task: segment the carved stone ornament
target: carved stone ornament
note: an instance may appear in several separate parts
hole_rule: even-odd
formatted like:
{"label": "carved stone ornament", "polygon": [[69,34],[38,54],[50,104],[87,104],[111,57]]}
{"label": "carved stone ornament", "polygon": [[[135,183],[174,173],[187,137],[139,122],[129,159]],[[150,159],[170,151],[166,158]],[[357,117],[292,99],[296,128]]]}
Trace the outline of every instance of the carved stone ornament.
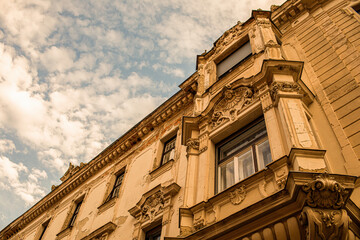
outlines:
{"label": "carved stone ornament", "polygon": [[229,193],[230,200],[232,204],[236,205],[240,204],[244,200],[246,196],[246,192],[245,185],[241,185],[241,186],[237,188],[233,191]]}
{"label": "carved stone ornament", "polygon": [[332,178],[328,173],[323,173],[325,174],[318,175],[315,180],[303,186],[302,189],[306,194],[307,192],[306,199],[306,204],[311,207],[316,207],[328,209],[341,209],[344,205],[344,200],[348,195],[348,191],[345,190],[343,186]]}
{"label": "carved stone ornament", "polygon": [[345,209],[340,210],[326,209],[319,209],[315,208],[305,207],[302,212],[299,218],[300,224],[305,228],[306,232],[306,240],[343,240],[347,239],[347,235],[349,222],[349,218]]}
{"label": "carved stone ornament", "polygon": [[142,208],[142,213],[141,213],[143,221],[144,220],[150,220],[150,222],[152,222],[156,216],[162,212],[163,211],[164,203],[164,199],[162,194],[161,191],[159,191],[147,198]]}
{"label": "carved stone ornament", "polygon": [[231,43],[236,39],[238,39],[242,32],[242,23],[240,22],[238,22],[235,26],[225,32],[219,39],[215,44],[216,50],[215,52],[216,54],[222,51],[225,47]]}
{"label": "carved stone ornament", "polygon": [[214,111],[212,115],[211,122],[213,127],[216,127],[229,120],[234,121],[240,113],[243,108],[250,104],[253,100],[253,92],[250,88],[246,87],[240,87],[236,89],[230,89],[230,87],[225,87],[222,98],[215,106]]}
{"label": "carved stone ornament", "polygon": [[186,141],[187,151],[191,150],[190,149],[190,148],[194,149],[199,150],[199,140],[191,138],[190,138]]}
{"label": "carved stone ornament", "polygon": [[301,88],[297,83],[293,82],[273,82],[271,85],[270,89],[270,93],[273,100],[277,99],[276,98],[276,95],[280,92],[278,91],[287,92],[294,92],[301,93]]}
{"label": "carved stone ornament", "polygon": [[[70,162],[69,164],[69,168],[68,169],[65,173],[60,179],[63,183],[65,181],[76,173],[85,166],[88,165],[84,163],[80,163],[80,166],[76,166],[74,165]],[[52,190],[54,190],[53,188]]]}

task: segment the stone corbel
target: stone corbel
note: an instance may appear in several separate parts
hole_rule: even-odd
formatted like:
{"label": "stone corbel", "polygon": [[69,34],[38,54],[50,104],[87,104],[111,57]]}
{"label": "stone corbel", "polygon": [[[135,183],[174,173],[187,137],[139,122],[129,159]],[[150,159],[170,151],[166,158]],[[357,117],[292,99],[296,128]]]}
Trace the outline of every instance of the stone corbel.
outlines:
{"label": "stone corbel", "polygon": [[330,239],[343,240],[347,239],[349,223],[349,217],[344,207],[346,201],[350,195],[349,191],[332,177],[329,174],[326,173],[316,176],[316,179],[304,185],[302,189],[306,194],[306,204],[299,218],[301,224],[306,230],[307,239],[311,240]]}

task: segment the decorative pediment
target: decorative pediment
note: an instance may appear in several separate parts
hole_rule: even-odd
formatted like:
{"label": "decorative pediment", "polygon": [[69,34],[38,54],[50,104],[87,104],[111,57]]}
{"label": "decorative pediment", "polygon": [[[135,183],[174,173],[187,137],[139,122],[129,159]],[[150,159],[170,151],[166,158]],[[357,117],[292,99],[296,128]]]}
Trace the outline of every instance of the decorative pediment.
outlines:
{"label": "decorative pediment", "polygon": [[211,123],[212,127],[216,127],[228,121],[234,121],[240,113],[243,108],[249,105],[253,102],[253,91],[251,88],[243,86],[232,90],[229,86],[226,86],[222,92],[222,96],[217,102],[214,106],[213,112],[211,118]]}
{"label": "decorative pediment", "polygon": [[163,214],[165,208],[169,207],[171,197],[175,195],[180,189],[180,186],[175,183],[173,183],[167,186],[163,186],[159,185],[154,188],[143,195],[138,203],[134,207],[129,210],[129,213],[140,222],[147,222],[145,221],[153,222],[158,216]]}
{"label": "decorative pediment", "polygon": [[225,32],[215,43],[215,52],[216,54],[220,52],[227,46],[235,40],[239,38],[242,33],[242,31],[243,27],[241,22],[239,21],[235,26]]}

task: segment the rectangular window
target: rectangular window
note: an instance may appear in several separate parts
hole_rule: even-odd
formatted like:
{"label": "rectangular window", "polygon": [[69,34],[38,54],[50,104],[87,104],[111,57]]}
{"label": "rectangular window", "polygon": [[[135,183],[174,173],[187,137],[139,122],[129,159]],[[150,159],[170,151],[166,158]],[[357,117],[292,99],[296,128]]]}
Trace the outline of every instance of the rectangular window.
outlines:
{"label": "rectangular window", "polygon": [[145,240],[160,240],[161,236],[161,230],[162,226],[161,225],[157,227],[152,229],[147,232],[146,231],[146,235]]}
{"label": "rectangular window", "polygon": [[224,141],[217,146],[216,147],[217,153],[218,173],[218,192],[220,192],[262,169],[272,161],[270,149],[264,120],[261,120],[256,123],[242,130]]}
{"label": "rectangular window", "polygon": [[42,224],[42,229],[41,234],[39,238],[39,240],[42,240],[45,232],[48,226],[50,220],[48,220],[48,221]]}
{"label": "rectangular window", "polygon": [[246,42],[246,43],[241,46],[231,54],[219,63],[217,65],[217,75],[218,79],[225,75],[226,73],[231,72],[233,68],[237,66],[240,62],[252,54],[251,46],[249,41]]}
{"label": "rectangular window", "polygon": [[78,215],[80,208],[82,204],[83,200],[82,200],[80,201],[76,204],[76,206],[74,212],[69,222],[68,226],[69,228],[74,226],[75,221]]}
{"label": "rectangular window", "polygon": [[105,202],[106,202],[114,198],[118,197],[120,189],[124,176],[124,172],[120,173],[122,174],[117,175],[113,188],[106,200]]}
{"label": "rectangular window", "polygon": [[169,140],[164,143],[164,145],[163,154],[162,154],[160,166],[166,163],[170,160],[174,159],[175,151],[175,149],[176,135]]}

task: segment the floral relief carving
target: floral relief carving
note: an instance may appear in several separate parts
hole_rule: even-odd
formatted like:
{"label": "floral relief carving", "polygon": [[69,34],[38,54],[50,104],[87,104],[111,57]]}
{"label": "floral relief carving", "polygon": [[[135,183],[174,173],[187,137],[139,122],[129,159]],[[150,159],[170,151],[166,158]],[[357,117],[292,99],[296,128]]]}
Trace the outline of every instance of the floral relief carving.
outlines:
{"label": "floral relief carving", "polygon": [[316,207],[328,209],[341,209],[344,205],[344,199],[347,197],[348,193],[341,184],[334,180],[328,173],[323,173],[325,174],[318,175],[315,180],[303,186],[302,189],[306,194],[306,202],[308,206],[312,207]]}
{"label": "floral relief carving", "polygon": [[243,108],[252,103],[253,99],[253,92],[251,88],[245,87],[240,87],[236,89],[232,89],[229,87],[225,87],[223,94],[223,98],[217,103],[214,109],[211,120],[212,126],[216,127],[229,120],[234,121],[239,114]]}
{"label": "floral relief carving", "polygon": [[161,191],[159,191],[154,194],[148,197],[144,204],[142,208],[142,219],[145,220],[150,220],[150,222],[152,222],[156,216],[162,212],[164,207],[164,199],[162,194]]}
{"label": "floral relief carving", "polygon": [[244,200],[246,196],[246,192],[245,185],[241,185],[241,186],[237,188],[233,191],[229,193],[230,200],[232,204],[236,205],[240,204]]}
{"label": "floral relief carving", "polygon": [[300,224],[305,228],[306,240],[319,239],[324,239],[343,240],[347,239],[347,235],[349,222],[349,217],[347,214],[346,210],[342,209],[338,210],[320,209],[315,208],[305,207],[300,216],[299,219]]}

